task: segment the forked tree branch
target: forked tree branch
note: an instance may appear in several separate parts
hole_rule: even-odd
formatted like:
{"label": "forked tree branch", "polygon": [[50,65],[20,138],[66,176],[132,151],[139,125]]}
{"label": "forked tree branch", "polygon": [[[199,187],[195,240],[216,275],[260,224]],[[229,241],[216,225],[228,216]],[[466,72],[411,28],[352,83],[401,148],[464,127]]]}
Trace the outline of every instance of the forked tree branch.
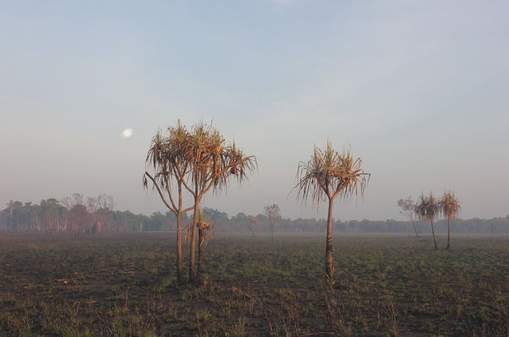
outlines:
{"label": "forked tree branch", "polygon": [[182,179],[183,186],[187,189],[185,190],[189,190],[187,191],[193,195],[194,198],[196,195],[196,194],[192,188],[190,187],[189,186],[185,181],[186,180]]}
{"label": "forked tree branch", "polygon": [[151,180],[153,184],[156,188],[163,202],[169,210],[170,210],[174,213],[177,214],[177,212],[176,207],[172,207],[167,201],[159,186],[153,177],[147,172],[145,172],[145,175]]}
{"label": "forked tree branch", "polygon": [[171,192],[171,188],[170,183],[167,176],[165,174],[164,177],[167,193],[169,197],[171,204],[175,210],[178,210],[178,206],[177,208],[176,205],[172,197]]}

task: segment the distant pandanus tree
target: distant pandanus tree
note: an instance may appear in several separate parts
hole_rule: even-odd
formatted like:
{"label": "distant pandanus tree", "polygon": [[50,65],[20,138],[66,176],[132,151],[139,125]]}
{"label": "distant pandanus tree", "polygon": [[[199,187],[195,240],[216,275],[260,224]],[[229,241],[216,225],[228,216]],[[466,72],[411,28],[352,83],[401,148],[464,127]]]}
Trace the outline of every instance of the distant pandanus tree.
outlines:
{"label": "distant pandanus tree", "polygon": [[272,242],[274,242],[274,236],[275,226],[281,219],[281,213],[280,209],[278,205],[274,203],[274,204],[269,205],[264,208],[264,212],[268,219],[270,227],[272,239]]}
{"label": "distant pandanus tree", "polygon": [[191,170],[191,166],[186,154],[190,141],[190,135],[188,130],[179,122],[175,127],[168,128],[164,133],[160,131],[153,138],[146,157],[146,170],[143,177],[143,186],[148,189],[149,181],[158,193],[164,205],[176,216],[177,238],[177,256],[176,260],[177,278],[179,282],[182,282],[183,272],[183,248],[182,233],[184,217],[185,213],[193,209],[193,207],[184,207],[184,184]]}
{"label": "distant pandanus tree", "polygon": [[196,231],[198,224],[204,195],[211,190],[217,190],[226,187],[232,178],[236,178],[238,182],[244,181],[247,177],[248,173],[252,172],[256,167],[256,160],[255,156],[245,155],[234,143],[228,144],[218,130],[207,124],[202,123],[193,127],[190,133],[190,141],[186,153],[191,169],[190,180],[185,184],[186,188],[190,191],[194,199],[193,222],[191,227],[190,246],[189,280],[192,282],[197,280],[196,256]]}
{"label": "distant pandanus tree", "polygon": [[458,200],[454,194],[450,192],[445,192],[440,201],[440,208],[443,215],[447,218],[448,230],[447,244],[446,249],[450,248],[451,224],[451,223],[457,216],[461,208],[460,204]]}
{"label": "distant pandanus tree", "polygon": [[334,280],[333,243],[333,205],[336,198],[348,198],[359,194],[363,194],[371,175],[362,169],[362,162],[360,158],[355,158],[349,150],[342,153],[336,152],[330,143],[327,143],[326,148],[323,150],[316,147],[309,161],[299,163],[298,168],[297,177],[298,181],[296,187],[299,198],[304,199],[311,198],[314,203],[318,206],[320,202],[326,200],[328,204],[327,227],[325,258],[325,270],[327,277],[330,281]]}
{"label": "distant pandanus tree", "polygon": [[418,237],[419,236],[416,225],[415,221],[414,216],[416,213],[416,205],[412,198],[410,196],[405,199],[401,199],[398,201],[398,205],[401,209],[401,213],[407,216],[409,219],[413,227],[416,237]]}
{"label": "distant pandanus tree", "polygon": [[434,222],[435,218],[439,215],[440,211],[440,204],[433,195],[431,192],[427,197],[423,193],[421,196],[419,202],[416,206],[416,212],[421,219],[424,220],[429,221],[430,223],[432,233],[434,248],[438,249],[437,237],[436,236]]}

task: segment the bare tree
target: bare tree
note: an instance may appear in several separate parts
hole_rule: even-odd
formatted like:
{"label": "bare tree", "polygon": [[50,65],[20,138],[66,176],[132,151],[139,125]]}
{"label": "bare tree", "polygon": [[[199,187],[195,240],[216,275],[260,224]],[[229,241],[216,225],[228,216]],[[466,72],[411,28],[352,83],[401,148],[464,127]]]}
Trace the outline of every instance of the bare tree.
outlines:
{"label": "bare tree", "polygon": [[440,209],[440,204],[435,198],[431,192],[427,197],[423,194],[421,195],[420,200],[416,207],[416,212],[421,219],[429,221],[430,223],[432,233],[434,248],[438,249],[437,237],[436,236],[434,222],[435,218],[439,215]]}
{"label": "bare tree", "polygon": [[269,222],[272,238],[272,242],[274,242],[274,236],[275,226],[281,219],[281,214],[280,209],[278,205],[274,203],[274,204],[269,205],[264,207],[264,213],[267,217]]}
{"label": "bare tree", "polygon": [[93,225],[89,228],[88,232],[93,234],[101,232],[103,226],[104,220],[104,215],[110,212],[113,208],[113,197],[105,194],[101,194],[96,197],[88,197],[86,202],[86,206],[88,211],[93,219]]}
{"label": "bare tree", "polygon": [[114,200],[112,196],[105,194],[101,194],[96,197],[95,200],[97,210],[113,210],[114,208]]}
{"label": "bare tree", "polygon": [[450,192],[445,192],[440,201],[440,208],[443,215],[447,218],[448,230],[447,244],[446,249],[450,249],[451,226],[451,221],[455,219],[459,212],[461,207],[459,202],[455,195]]}
{"label": "bare tree", "polygon": [[85,201],[83,195],[79,193],[74,193],[70,196],[66,197],[61,200],[61,204],[65,206],[69,210],[73,208],[74,206],[79,205],[85,205]]}
{"label": "bare tree", "polygon": [[416,225],[414,215],[415,217],[416,211],[416,205],[412,198],[410,196],[405,199],[401,199],[398,201],[398,205],[401,209],[401,213],[407,216],[409,219],[414,230],[416,237],[418,237],[419,236]]}
{"label": "bare tree", "polygon": [[350,151],[346,151],[341,154],[335,151],[331,143],[327,143],[326,148],[322,150],[316,147],[309,161],[299,163],[297,173],[298,181],[296,188],[298,191],[298,197],[305,199],[311,198],[318,205],[321,201],[328,200],[327,231],[325,257],[325,271],[327,276],[330,281],[334,281],[333,242],[333,205],[336,197],[347,198],[363,193],[371,175],[362,169],[362,162],[360,158],[355,158]]}

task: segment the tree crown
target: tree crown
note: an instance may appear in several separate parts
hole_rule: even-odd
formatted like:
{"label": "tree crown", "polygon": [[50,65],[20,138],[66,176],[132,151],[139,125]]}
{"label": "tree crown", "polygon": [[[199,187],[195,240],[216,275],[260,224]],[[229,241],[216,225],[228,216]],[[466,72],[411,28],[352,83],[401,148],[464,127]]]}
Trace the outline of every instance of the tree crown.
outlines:
{"label": "tree crown", "polygon": [[347,198],[359,194],[363,194],[371,175],[362,169],[362,162],[360,158],[354,158],[353,154],[349,151],[345,151],[341,154],[335,151],[331,143],[327,143],[325,150],[315,147],[312,155],[309,161],[299,163],[297,174],[298,181],[296,188],[298,191],[298,197],[305,199],[310,197],[317,204],[326,197],[333,199],[338,195],[343,198]]}
{"label": "tree crown", "polygon": [[458,214],[461,208],[460,204],[454,193],[450,192],[445,192],[447,193],[444,193],[441,200],[440,201],[440,207],[442,214],[450,220],[455,218]]}
{"label": "tree crown", "polygon": [[434,220],[437,215],[439,214],[440,210],[440,204],[433,195],[431,192],[428,196],[421,194],[419,202],[416,206],[416,212],[419,217],[426,220],[430,221]]}

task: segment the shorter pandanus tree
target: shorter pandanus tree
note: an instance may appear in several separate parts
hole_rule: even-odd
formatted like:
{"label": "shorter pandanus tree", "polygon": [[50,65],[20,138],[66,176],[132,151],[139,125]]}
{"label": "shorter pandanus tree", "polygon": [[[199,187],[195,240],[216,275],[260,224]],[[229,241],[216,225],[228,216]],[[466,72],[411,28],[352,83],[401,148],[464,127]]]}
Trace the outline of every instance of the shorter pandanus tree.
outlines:
{"label": "shorter pandanus tree", "polygon": [[440,208],[443,215],[447,218],[448,230],[447,244],[446,249],[450,249],[451,226],[451,222],[456,218],[459,212],[461,207],[459,202],[455,195],[450,192],[445,192],[440,201]]}
{"label": "shorter pandanus tree", "polygon": [[431,228],[432,235],[433,239],[434,248],[438,250],[438,244],[436,235],[434,222],[435,218],[439,215],[440,211],[440,204],[433,195],[431,192],[427,197],[423,193],[421,196],[419,202],[416,206],[416,212],[421,219],[424,220],[429,221]]}
{"label": "shorter pandanus tree", "polygon": [[344,198],[348,198],[363,193],[371,175],[362,169],[362,162],[360,158],[355,158],[349,150],[342,153],[335,151],[331,143],[327,143],[325,150],[315,147],[310,159],[306,162],[301,162],[298,166],[297,177],[298,181],[295,187],[298,192],[298,198],[305,199],[311,198],[314,203],[318,206],[320,202],[327,200],[328,206],[327,227],[325,257],[325,271],[328,280],[333,282],[334,278],[333,245],[333,231],[334,227],[333,214],[333,204],[337,197]]}

